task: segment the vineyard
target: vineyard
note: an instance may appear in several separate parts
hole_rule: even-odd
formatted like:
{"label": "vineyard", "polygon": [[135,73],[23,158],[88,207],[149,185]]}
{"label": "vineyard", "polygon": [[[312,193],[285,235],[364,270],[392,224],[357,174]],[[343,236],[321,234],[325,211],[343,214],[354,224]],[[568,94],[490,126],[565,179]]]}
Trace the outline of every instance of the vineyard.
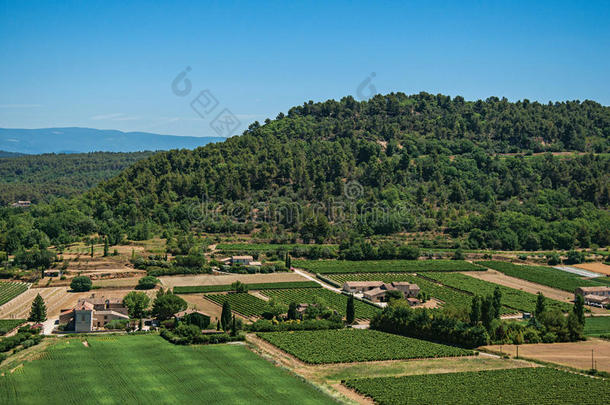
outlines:
{"label": "vineyard", "polygon": [[[533,294],[481,280],[459,273],[430,272],[425,274],[425,277],[432,279],[450,287],[456,288],[473,294],[486,295],[492,295],[496,287],[499,287],[502,293],[502,302],[504,306],[517,310],[531,313],[535,312],[536,302],[537,297]],[[569,311],[572,307],[569,303],[564,303],[547,298],[547,306],[561,309],[563,311]]]}
{"label": "vineyard", "polygon": [[310,244],[276,244],[254,243],[218,243],[216,249],[226,253],[231,253],[248,252],[252,253],[256,252],[260,253],[263,252],[290,251],[294,249],[309,249],[313,247],[327,248],[335,252],[337,251],[337,245],[322,245],[318,244],[314,245]]}
{"label": "vineyard", "polygon": [[5,334],[8,332],[24,323],[25,323],[25,319],[0,319],[0,336]]}
{"label": "vineyard", "polygon": [[231,310],[248,317],[253,316],[260,316],[265,310],[267,303],[263,300],[247,293],[231,293],[227,294],[208,294],[203,296],[219,305],[223,305],[225,301],[228,301],[231,307]]}
{"label": "vineyard", "polygon": [[610,335],[610,317],[587,317],[585,322],[585,326],[584,331],[585,335],[590,336]]}
{"label": "vineyard", "polygon": [[[348,297],[345,295],[336,293],[326,289],[320,288],[308,288],[306,289],[293,289],[271,290],[264,290],[260,292],[269,298],[274,298],[288,305],[293,302],[298,303],[319,303],[336,311],[343,316],[345,316]],[[355,299],[355,310],[356,318],[361,319],[370,319],[381,310],[374,306]]]}
{"label": "vineyard", "polygon": [[496,270],[506,275],[566,291],[573,292],[576,288],[586,286],[601,286],[606,284],[597,281],[580,278],[578,275],[549,267],[541,266],[519,265],[511,263],[495,261],[481,261],[476,264]]}
{"label": "vineyard", "polygon": [[332,330],[258,333],[258,336],[303,361],[312,364],[350,362],[443,357],[465,356],[472,355],[472,351],[430,342],[372,330],[350,329]]}
{"label": "vineyard", "polygon": [[0,282],[0,305],[3,305],[24,292],[28,289],[28,284],[20,282]]}
{"label": "vineyard", "polygon": [[[252,283],[246,284],[249,290],[278,289],[303,288],[317,288],[321,285],[313,281],[297,281],[293,282],[260,283]],[[223,285],[188,286],[177,286],[173,288],[173,292],[176,294],[203,293],[220,292],[232,291],[232,285],[228,284]]]}
{"label": "vineyard", "polygon": [[346,381],[345,385],[372,398],[381,405],[415,404],[558,404],[605,404],[610,396],[610,385],[607,381],[549,368],[540,367],[534,368],[420,375],[399,377],[355,379]]}
{"label": "vineyard", "polygon": [[286,371],[261,358],[241,345],[184,346],[170,344],[158,336],[140,335],[136,336],[87,337],[88,347],[84,346],[79,339],[62,339],[48,349],[40,359],[26,363],[13,373],[3,373],[0,377],[0,402],[7,404],[102,404],[190,404],[202,402],[220,404],[280,404],[297,403],[313,405],[330,403],[331,399],[312,386],[293,376]]}
{"label": "vineyard", "polygon": [[358,273],[367,273],[408,272],[421,272],[434,271],[438,272],[445,271],[449,272],[458,271],[470,271],[485,270],[484,268],[465,261],[449,260],[392,260],[358,261],[326,260],[313,261],[302,260],[294,260],[293,267],[302,268],[312,273],[327,274]]}

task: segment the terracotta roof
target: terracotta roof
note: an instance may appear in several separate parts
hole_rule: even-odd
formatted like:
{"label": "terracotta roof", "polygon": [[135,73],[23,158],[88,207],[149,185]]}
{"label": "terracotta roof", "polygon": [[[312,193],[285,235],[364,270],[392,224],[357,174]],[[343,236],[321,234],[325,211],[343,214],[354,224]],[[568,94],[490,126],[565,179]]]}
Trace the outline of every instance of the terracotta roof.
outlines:
{"label": "terracotta roof", "polygon": [[603,292],[610,291],[610,287],[606,286],[593,286],[589,287],[579,287],[578,289],[584,292]]}
{"label": "terracotta roof", "polygon": [[376,288],[366,292],[365,293],[364,295],[373,296],[384,294],[388,291],[386,290],[388,289]]}
{"label": "terracotta roof", "polygon": [[253,260],[253,257],[248,255],[244,255],[246,256],[232,256],[231,260]]}
{"label": "terracotta roof", "polygon": [[349,287],[375,287],[380,286],[384,284],[382,281],[346,281],[345,284]]}

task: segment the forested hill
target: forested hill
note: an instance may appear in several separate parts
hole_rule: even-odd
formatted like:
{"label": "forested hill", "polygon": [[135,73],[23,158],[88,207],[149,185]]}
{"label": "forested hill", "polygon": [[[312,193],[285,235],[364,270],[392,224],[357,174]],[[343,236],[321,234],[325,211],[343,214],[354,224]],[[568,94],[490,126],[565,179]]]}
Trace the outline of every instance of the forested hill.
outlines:
{"label": "forested hill", "polygon": [[[193,150],[161,152],[137,163],[69,205],[36,208],[20,215],[52,240],[69,240],[75,233],[100,232],[115,241],[124,233],[134,238],[144,238],[154,232],[195,229],[210,231],[251,231],[253,215],[269,224],[262,227],[277,239],[336,240],[402,232],[421,232],[453,239],[452,243],[474,248],[531,249],[571,248],[610,244],[610,217],[607,210],[610,199],[610,109],[590,101],[546,104],[523,102],[512,103],[495,98],[474,102],[445,96],[390,94],[359,103],[349,96],[338,102],[308,103],[261,125],[255,121],[243,135]],[[569,156],[530,156],[531,152],[580,152]],[[339,205],[351,214],[346,219],[327,208]],[[373,204],[385,210],[381,216],[372,208]],[[502,155],[521,152],[523,156]]]}
{"label": "forested hill", "polygon": [[117,175],[122,170],[139,160],[149,157],[154,152],[115,153],[109,152],[98,152],[83,154],[68,154],[16,155],[9,157],[0,157],[0,205],[6,205],[21,200],[29,200],[34,203],[47,202],[59,197],[68,197],[80,194],[102,181]]}

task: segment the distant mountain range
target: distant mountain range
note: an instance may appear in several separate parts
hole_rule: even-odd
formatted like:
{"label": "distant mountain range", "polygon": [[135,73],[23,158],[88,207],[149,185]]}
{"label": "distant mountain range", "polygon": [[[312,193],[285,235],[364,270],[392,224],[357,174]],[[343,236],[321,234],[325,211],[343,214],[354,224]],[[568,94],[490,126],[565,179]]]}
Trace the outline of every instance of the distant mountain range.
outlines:
{"label": "distant mountain range", "polygon": [[225,141],[223,137],[198,137],[163,135],[141,132],[124,132],[116,130],[104,130],[74,127],[66,128],[16,129],[0,128],[0,151],[30,154],[55,153],[82,153],[98,151],[121,152],[151,151],[177,149],[192,149],[209,143]]}

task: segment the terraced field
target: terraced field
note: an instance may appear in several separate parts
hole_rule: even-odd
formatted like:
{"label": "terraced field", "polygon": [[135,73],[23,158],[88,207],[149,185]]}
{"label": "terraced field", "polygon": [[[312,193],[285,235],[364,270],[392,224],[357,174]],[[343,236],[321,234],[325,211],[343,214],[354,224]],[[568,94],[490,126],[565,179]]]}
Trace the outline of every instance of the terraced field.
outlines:
{"label": "terraced field", "polygon": [[190,404],[203,403],[226,404],[289,404],[294,403],[315,405],[332,403],[332,399],[313,387],[253,353],[241,345],[182,346],[170,344],[157,335],[88,337],[88,346],[83,345],[79,339],[61,339],[36,360],[27,362],[13,373],[5,372],[0,377],[0,402],[14,405],[43,403],[50,404]]}
{"label": "terraced field", "polygon": [[[425,277],[435,280],[445,285],[475,294],[484,295],[492,295],[496,287],[499,287],[502,293],[502,302],[504,306],[517,310],[531,313],[535,312],[536,302],[537,297],[533,294],[481,280],[459,273],[433,272],[425,273]],[[553,300],[547,298],[547,306],[559,308],[564,311],[568,311],[572,308],[571,304],[561,302]]]}
{"label": "terraced field", "polygon": [[465,356],[474,355],[472,351],[430,342],[372,330],[350,329],[334,330],[257,333],[258,336],[303,361],[312,364],[351,362],[424,358]]}
{"label": "terraced field", "polygon": [[581,404],[606,404],[610,395],[610,384],[603,380],[549,368],[533,368],[421,375],[400,377],[355,379],[346,381],[345,385],[373,399],[380,404],[468,404],[558,404],[562,405]]}
{"label": "terraced field", "polygon": [[[262,290],[261,293],[271,298],[274,298],[288,305],[292,302],[299,303],[321,303],[326,306],[337,311],[341,316],[346,316],[346,311],[348,296],[336,293],[323,288],[306,288],[303,289]],[[357,319],[370,319],[381,310],[377,307],[355,299],[355,313]]]}
{"label": "terraced field", "polygon": [[0,282],[0,306],[8,302],[13,299],[27,290],[29,285],[27,283],[17,282]]}
{"label": "terraced field", "polygon": [[438,272],[443,271],[451,272],[456,271],[470,271],[485,270],[484,268],[465,261],[449,260],[390,260],[360,261],[328,260],[295,260],[292,267],[302,268],[313,273],[326,274],[367,273],[379,272],[383,273],[394,272],[421,272],[434,271]]}

